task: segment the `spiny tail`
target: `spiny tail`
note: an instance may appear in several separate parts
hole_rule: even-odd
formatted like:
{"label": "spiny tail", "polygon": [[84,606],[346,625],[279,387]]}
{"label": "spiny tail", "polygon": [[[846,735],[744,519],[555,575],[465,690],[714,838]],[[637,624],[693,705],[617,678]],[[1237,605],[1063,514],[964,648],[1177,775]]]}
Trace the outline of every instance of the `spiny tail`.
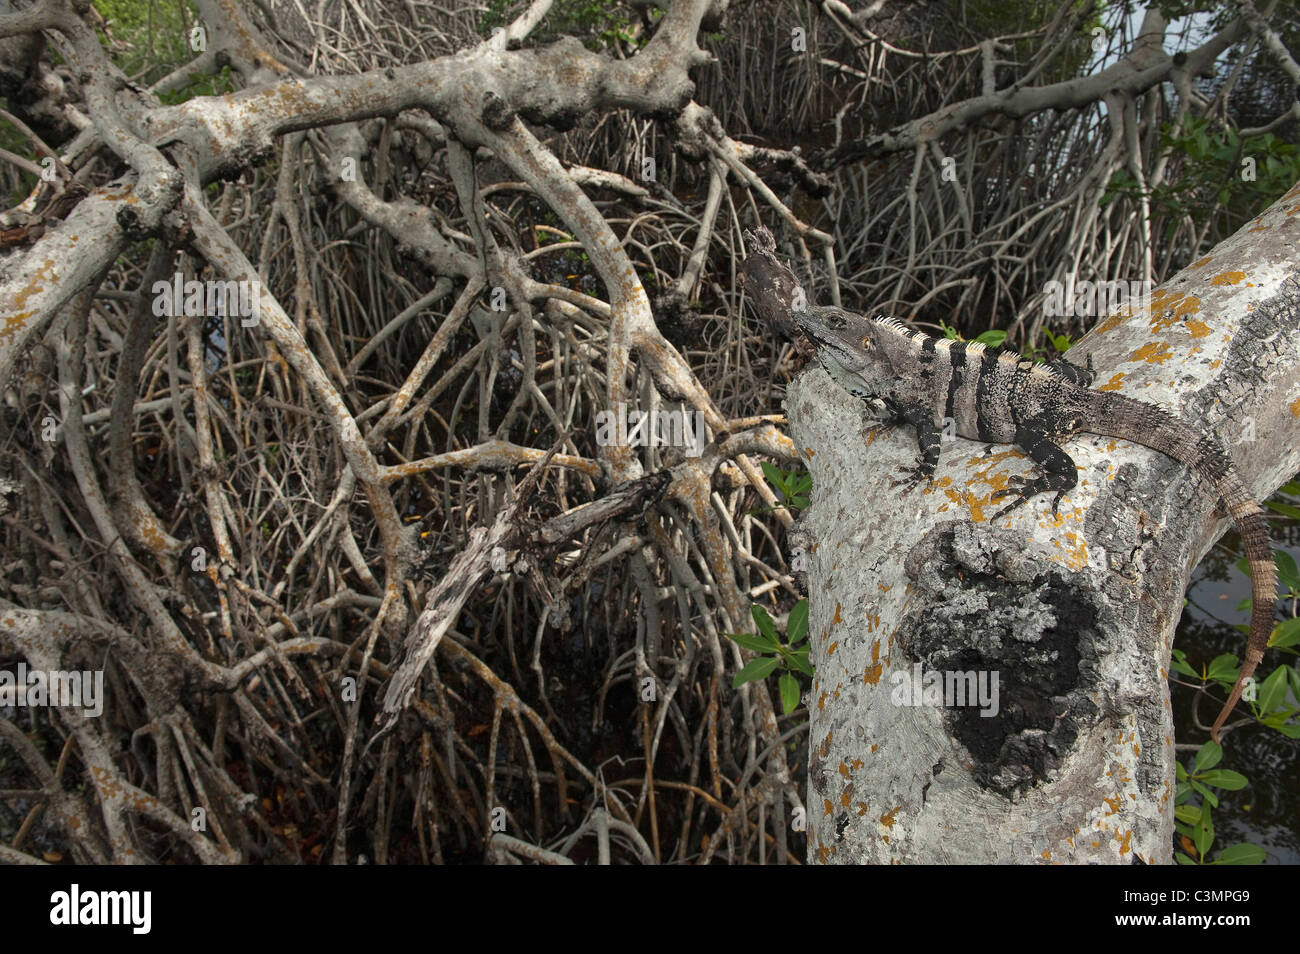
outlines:
{"label": "spiny tail", "polygon": [[1183,422],[1158,407],[1106,392],[1094,392],[1102,400],[1079,428],[1090,433],[1125,439],[1161,452],[1189,466],[1216,487],[1239,533],[1250,568],[1252,583],[1252,609],[1249,640],[1244,661],[1229,697],[1214,723],[1210,733],[1217,744],[1220,730],[1239,700],[1245,684],[1262,660],[1274,623],[1276,592],[1276,571],[1264,512],[1242,482],[1227,454],[1212,435],[1199,435]]}

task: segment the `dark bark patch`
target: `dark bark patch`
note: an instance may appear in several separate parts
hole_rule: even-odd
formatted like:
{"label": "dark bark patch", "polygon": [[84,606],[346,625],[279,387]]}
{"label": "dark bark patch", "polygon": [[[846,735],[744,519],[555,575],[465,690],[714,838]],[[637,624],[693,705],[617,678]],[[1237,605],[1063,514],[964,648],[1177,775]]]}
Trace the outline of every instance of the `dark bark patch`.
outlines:
{"label": "dark bark patch", "polygon": [[909,678],[919,662],[923,686],[930,673],[942,675],[944,687],[968,689],[973,683],[952,675],[975,673],[975,684],[990,689],[996,674],[996,690],[978,699],[949,692],[944,697],[944,720],[950,735],[970,753],[972,775],[980,785],[1010,798],[1052,778],[1082,730],[1096,723],[1098,711],[1090,696],[1095,686],[1098,609],[1093,592],[1075,583],[1061,566],[1033,557],[1011,543],[1012,533],[956,522],[940,525],[914,548],[906,563],[919,588],[897,634],[906,658],[892,668]]}

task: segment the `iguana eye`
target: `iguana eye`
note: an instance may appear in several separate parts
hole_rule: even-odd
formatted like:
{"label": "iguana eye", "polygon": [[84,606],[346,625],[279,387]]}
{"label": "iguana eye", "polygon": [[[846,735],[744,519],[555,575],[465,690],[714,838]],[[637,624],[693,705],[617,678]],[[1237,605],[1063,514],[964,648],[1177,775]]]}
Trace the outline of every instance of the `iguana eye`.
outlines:
{"label": "iguana eye", "polygon": [[863,338],[860,343],[861,348],[864,350],[871,350],[872,346],[872,341],[869,336]]}

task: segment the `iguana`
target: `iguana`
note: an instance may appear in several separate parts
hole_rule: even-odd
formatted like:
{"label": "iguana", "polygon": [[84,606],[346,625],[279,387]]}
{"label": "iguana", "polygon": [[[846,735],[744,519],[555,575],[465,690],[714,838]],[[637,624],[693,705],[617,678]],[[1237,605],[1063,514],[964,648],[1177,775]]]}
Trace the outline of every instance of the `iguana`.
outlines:
{"label": "iguana", "polygon": [[1158,407],[1117,394],[1092,390],[1093,372],[1065,361],[1038,363],[977,344],[931,338],[890,317],[867,318],[836,307],[809,306],[791,313],[829,375],[846,391],[916,428],[921,453],[917,471],[906,484],[931,479],[939,458],[940,428],[950,418],[958,435],[982,442],[1019,445],[1039,466],[1039,475],[1030,479],[1013,477],[1014,487],[997,491],[993,497],[1016,497],[993,516],[999,518],[1039,494],[1055,490],[1054,514],[1063,495],[1077,484],[1076,465],[1060,444],[1079,431],[1124,439],[1158,451],[1194,469],[1215,486],[1239,532],[1251,570],[1253,603],[1249,641],[1244,661],[1230,695],[1210,731],[1214,741],[1262,658],[1274,622],[1275,568],[1264,513],[1244,485],[1227,454],[1211,435],[1199,435],[1187,424]]}

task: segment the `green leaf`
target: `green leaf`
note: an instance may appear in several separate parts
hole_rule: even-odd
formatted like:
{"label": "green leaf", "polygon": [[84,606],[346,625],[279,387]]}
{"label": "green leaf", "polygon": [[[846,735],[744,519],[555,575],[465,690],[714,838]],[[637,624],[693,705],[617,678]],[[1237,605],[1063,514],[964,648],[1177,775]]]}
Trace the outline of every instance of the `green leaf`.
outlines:
{"label": "green leaf", "polygon": [[760,604],[751,604],[751,613],[762,635],[774,641],[778,641],[775,625],[765,609]]}
{"label": "green leaf", "polygon": [[[1279,514],[1293,519],[1300,518],[1300,508],[1273,500],[1269,500],[1264,503],[1267,508]],[[1278,556],[1283,555],[1280,550]]]}
{"label": "green leaf", "polygon": [[1210,662],[1208,670],[1208,679],[1231,683],[1235,681],[1238,671],[1238,661],[1236,656],[1231,654],[1222,654]]}
{"label": "green leaf", "polygon": [[1175,857],[1177,862],[1182,865],[1196,865],[1196,862],[1188,855],[1182,852],[1176,852]]}
{"label": "green leaf", "polygon": [[809,649],[806,645],[789,653],[789,663],[791,667],[810,676],[814,675],[813,669],[809,661]]}
{"label": "green leaf", "polygon": [[1285,667],[1278,667],[1260,684],[1258,692],[1257,703],[1261,712],[1266,714],[1271,712],[1280,706],[1284,700],[1286,687],[1285,681],[1286,677]]}
{"label": "green leaf", "polygon": [[[1279,576],[1287,586],[1300,586],[1300,572],[1294,559],[1286,550],[1278,550],[1273,557]],[[1300,509],[1292,508],[1299,514]]]}
{"label": "green leaf", "polygon": [[746,682],[763,679],[778,667],[779,661],[777,657],[760,657],[750,661],[738,672],[733,680],[733,689],[737,689]]}
{"label": "green leaf", "polygon": [[1200,812],[1199,807],[1186,805],[1176,806],[1175,813],[1176,819],[1186,825],[1193,825],[1199,820]]}
{"label": "green leaf", "polygon": [[1193,771],[1198,774],[1203,770],[1212,768],[1222,760],[1222,746],[1212,741],[1207,741],[1196,752]]}
{"label": "green leaf", "polygon": [[744,648],[753,651],[768,654],[777,652],[780,645],[777,640],[754,634],[729,634],[724,634]]}
{"label": "green leaf", "polygon": [[782,492],[783,496],[788,495],[786,491],[786,476],[785,472],[769,462],[764,461],[759,463],[763,471],[765,477],[769,483]]}
{"label": "green leaf", "polygon": [[1171,669],[1180,674],[1193,678],[1199,678],[1199,673],[1187,662],[1185,653],[1177,649],[1173,649],[1171,656]]}
{"label": "green leaf", "polygon": [[1248,779],[1243,775],[1232,770],[1224,769],[1215,769],[1202,774],[1198,777],[1204,784],[1230,791],[1240,790],[1248,784]]}
{"label": "green leaf", "polygon": [[1176,776],[1178,781],[1181,782],[1186,781],[1189,777],[1186,769],[1181,762],[1176,764]]}
{"label": "green leaf", "polygon": [[1201,807],[1203,816],[1212,807],[1218,807],[1218,799],[1215,793],[1195,779],[1190,782],[1191,787],[1205,800]]}
{"label": "green leaf", "polygon": [[975,342],[991,347],[1001,347],[1005,341],[1007,334],[1005,330],[988,330],[975,337]]}
{"label": "green leaf", "polygon": [[789,673],[784,673],[779,680],[779,688],[784,714],[788,715],[798,706],[800,699],[800,691],[797,679]]}
{"label": "green leaf", "polygon": [[1293,617],[1284,621],[1277,626],[1270,639],[1268,645],[1273,648],[1290,647],[1300,642],[1300,618]]}
{"label": "green leaf", "polygon": [[809,608],[807,598],[798,601],[792,609],[789,615],[786,634],[787,640],[791,646],[799,645],[807,636]]}
{"label": "green leaf", "polygon": [[1266,726],[1273,729],[1282,730],[1287,726],[1291,718],[1299,712],[1300,710],[1293,708],[1282,707],[1260,718],[1260,722]]}
{"label": "green leaf", "polygon": [[1192,840],[1199,854],[1203,858],[1213,843],[1214,831],[1209,815],[1209,804],[1203,806],[1202,816],[1199,822],[1193,828]]}
{"label": "green leaf", "polygon": [[1210,864],[1223,865],[1255,865],[1262,864],[1266,859],[1267,855],[1263,848],[1251,843],[1237,843],[1222,849]]}

